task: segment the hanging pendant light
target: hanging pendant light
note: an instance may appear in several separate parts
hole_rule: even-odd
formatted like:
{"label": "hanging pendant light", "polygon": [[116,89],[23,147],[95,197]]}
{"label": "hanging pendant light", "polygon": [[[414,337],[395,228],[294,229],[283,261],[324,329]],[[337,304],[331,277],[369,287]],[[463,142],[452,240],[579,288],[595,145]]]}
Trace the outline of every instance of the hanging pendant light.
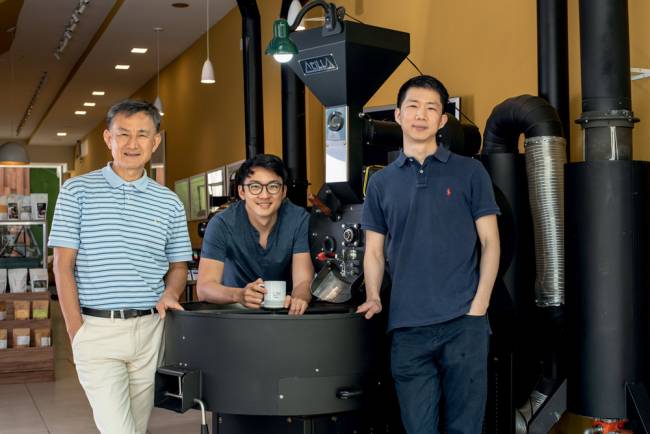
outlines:
{"label": "hanging pendant light", "polygon": [[156,60],[157,82],[157,95],[153,105],[157,108],[161,116],[164,116],[164,112],[162,102],[160,96],[160,62],[159,57],[160,53],[159,42],[159,35],[163,28],[159,27],[154,27],[153,29],[156,33]]}
{"label": "hanging pendant light", "polygon": [[[290,27],[293,25],[296,19],[302,8],[302,6],[299,0],[292,0],[292,1],[288,10],[287,17],[287,21]],[[304,22],[304,18],[298,26],[297,25],[296,31],[300,31],[305,30],[305,26]]]}
{"label": "hanging pendant light", "polygon": [[207,52],[206,59],[204,63],[202,68],[201,79],[201,83],[208,84],[215,84],[215,76],[213,66],[209,58],[210,51],[209,48],[209,4],[210,0],[206,0],[206,42]]}
{"label": "hanging pendant light", "polygon": [[22,143],[14,142],[8,142],[0,145],[0,165],[26,165],[30,163],[26,148]]}

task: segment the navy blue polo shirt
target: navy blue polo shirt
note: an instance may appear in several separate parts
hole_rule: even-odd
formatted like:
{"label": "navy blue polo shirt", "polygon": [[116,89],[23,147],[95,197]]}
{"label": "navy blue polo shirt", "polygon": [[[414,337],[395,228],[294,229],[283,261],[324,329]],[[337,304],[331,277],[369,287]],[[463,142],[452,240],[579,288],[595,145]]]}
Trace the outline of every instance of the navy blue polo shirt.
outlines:
{"label": "navy blue polo shirt", "polygon": [[201,257],[217,260],[224,263],[222,284],[233,287],[241,287],[260,278],[264,280],[287,280],[287,292],[291,291],[292,254],[309,252],[308,237],[309,215],[304,208],[297,206],[285,199],[278,212],[278,218],[267,240],[267,247],[263,248],[259,243],[259,232],[251,225],[245,207],[244,201],[238,201],[210,220],[203,239]]}
{"label": "navy blue polo shirt", "polygon": [[442,146],[438,146],[436,153],[427,157],[422,166],[416,159],[407,157],[402,152],[398,159],[374,175],[369,181],[362,219],[362,228],[387,235],[386,256],[388,269],[392,282],[388,329],[429,325],[444,322],[466,314],[476,293],[479,277],[479,245],[475,222],[479,217],[501,213],[495,201],[491,179],[479,161],[452,153]]}

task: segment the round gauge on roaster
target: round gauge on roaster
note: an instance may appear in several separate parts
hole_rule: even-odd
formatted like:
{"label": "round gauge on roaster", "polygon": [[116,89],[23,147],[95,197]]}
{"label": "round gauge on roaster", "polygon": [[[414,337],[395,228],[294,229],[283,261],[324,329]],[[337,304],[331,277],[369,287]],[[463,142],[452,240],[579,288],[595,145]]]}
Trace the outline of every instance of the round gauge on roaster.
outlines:
{"label": "round gauge on roaster", "polygon": [[335,111],[333,112],[332,112],[328,118],[328,128],[333,131],[338,131],[342,129],[344,122],[343,116],[341,112]]}
{"label": "round gauge on roaster", "polygon": [[358,232],[356,229],[352,228],[348,228],[343,231],[343,236],[344,240],[348,243],[352,243],[358,239]]}

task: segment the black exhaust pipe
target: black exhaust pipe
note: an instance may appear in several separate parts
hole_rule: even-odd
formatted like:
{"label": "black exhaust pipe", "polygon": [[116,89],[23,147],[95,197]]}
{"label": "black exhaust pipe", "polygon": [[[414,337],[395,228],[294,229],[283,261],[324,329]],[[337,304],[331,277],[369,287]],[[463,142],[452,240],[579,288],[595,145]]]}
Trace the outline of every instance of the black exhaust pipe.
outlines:
{"label": "black exhaust pipe", "polygon": [[522,95],[517,97],[509,98],[495,107],[487,121],[484,133],[484,144],[481,154],[508,153],[518,154],[518,142],[520,134],[524,134],[526,138],[550,136],[555,137],[564,137],[562,125],[556,110],[543,98],[530,95]]}
{"label": "black exhaust pipe", "polygon": [[[305,207],[306,205],[308,183],[306,169],[306,130],[305,107],[305,90],[304,83],[298,78],[289,65],[281,64],[281,71],[282,132],[283,159],[289,175],[287,196],[294,204]],[[291,0],[282,0],[280,17],[286,19]]]}
{"label": "black exhaust pipe", "polygon": [[264,153],[263,97],[261,59],[260,15],[257,7],[256,0],[237,0],[242,20],[243,59],[244,79],[245,117],[246,158],[250,158],[258,154]]}
{"label": "black exhaust pipe", "polygon": [[568,23],[567,0],[537,0],[537,37],[538,59],[538,95],[546,99],[557,111],[565,132],[567,161],[570,161],[569,130],[570,121],[569,104],[569,87],[568,48]]}
{"label": "black exhaust pipe", "polygon": [[635,119],[631,110],[630,58],[629,49],[628,10],[628,0],[580,0],[580,16],[581,77],[582,83],[582,115],[578,121],[584,130],[584,161],[601,160],[632,160],[632,130]]}
{"label": "black exhaust pipe", "polygon": [[568,409],[574,413],[600,419],[630,419],[641,424],[633,432],[650,433],[650,401],[647,394],[648,376],[648,287],[650,280],[647,264],[650,256],[650,233],[647,228],[650,215],[650,163],[632,160],[632,131],[635,119],[631,110],[631,96],[627,0],[580,0],[580,38],[581,42],[582,114],[578,121],[584,130],[584,162],[568,164],[566,168],[566,220],[567,280],[570,291],[566,291],[570,346],[576,356],[570,358],[567,395]]}

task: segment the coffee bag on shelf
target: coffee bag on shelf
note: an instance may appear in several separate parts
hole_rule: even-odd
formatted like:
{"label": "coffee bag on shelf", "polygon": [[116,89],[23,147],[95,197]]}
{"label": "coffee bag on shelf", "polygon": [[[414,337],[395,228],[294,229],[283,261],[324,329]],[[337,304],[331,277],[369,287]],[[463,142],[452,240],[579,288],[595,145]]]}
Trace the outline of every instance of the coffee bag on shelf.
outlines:
{"label": "coffee bag on shelf", "polygon": [[6,217],[10,220],[18,220],[20,215],[20,209],[19,196],[14,194],[7,196],[7,210],[8,216]]}
{"label": "coffee bag on shelf", "polygon": [[25,195],[23,196],[19,196],[20,212],[19,216],[20,220],[32,220],[32,201],[30,195]]}
{"label": "coffee bag on shelf", "polygon": [[1,268],[0,269],[0,294],[4,293],[6,292],[7,284],[7,269]]}
{"label": "coffee bag on shelf", "polygon": [[51,330],[48,328],[35,328],[34,331],[34,347],[47,347],[51,346]]}
{"label": "coffee bag on shelf", "polygon": [[13,348],[24,348],[30,346],[30,328],[14,328],[12,333],[13,335]]}
{"label": "coffee bag on shelf", "polygon": [[10,293],[22,293],[26,292],[27,276],[27,268],[17,268],[15,269],[8,269],[8,277],[10,289]]}
{"label": "coffee bag on shelf", "polygon": [[47,291],[48,287],[48,274],[46,269],[40,268],[33,268],[29,270],[29,275],[31,284],[31,288],[32,292],[43,292]]}
{"label": "coffee bag on shelf", "polygon": [[14,314],[14,320],[30,320],[30,301],[26,300],[13,300]]}
{"label": "coffee bag on shelf", "polygon": [[32,220],[45,220],[47,215],[48,195],[47,193],[31,193],[31,198]]}
{"label": "coffee bag on shelf", "polygon": [[39,320],[47,319],[49,315],[49,300],[33,300],[32,303],[32,319]]}
{"label": "coffee bag on shelf", "polygon": [[7,330],[8,329],[0,329],[0,350],[9,348],[8,347]]}

